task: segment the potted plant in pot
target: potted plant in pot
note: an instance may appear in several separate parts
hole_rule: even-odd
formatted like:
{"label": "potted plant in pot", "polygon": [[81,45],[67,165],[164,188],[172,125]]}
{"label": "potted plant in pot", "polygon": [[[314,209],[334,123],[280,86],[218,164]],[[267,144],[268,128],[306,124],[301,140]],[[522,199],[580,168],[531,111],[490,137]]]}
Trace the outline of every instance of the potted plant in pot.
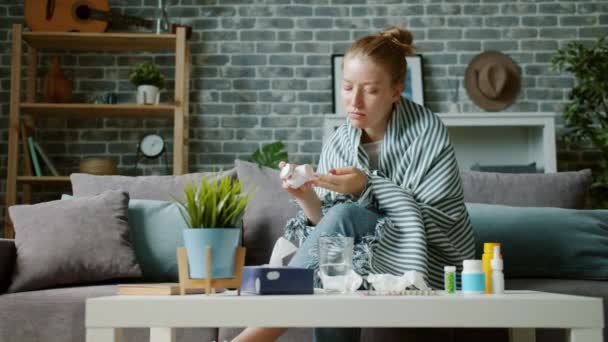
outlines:
{"label": "potted plant in pot", "polygon": [[150,61],[146,61],[136,66],[130,75],[130,80],[137,88],[137,104],[159,104],[159,91],[163,88],[165,80],[157,65]]}
{"label": "potted plant in pot", "polygon": [[234,267],[235,251],[239,244],[241,232],[240,225],[247,204],[251,194],[241,193],[242,185],[239,181],[229,176],[225,176],[218,180],[213,180],[203,177],[198,188],[193,183],[187,183],[184,189],[185,197],[183,202],[178,202],[181,213],[188,227],[182,231],[185,245],[191,279],[198,279],[207,278],[207,268],[206,251],[207,247],[211,247],[211,278],[230,278],[234,276]]}
{"label": "potted plant in pot", "polygon": [[608,37],[601,37],[593,44],[583,44],[579,42],[571,42],[565,47],[557,51],[556,55],[552,58],[551,63],[556,70],[570,72],[574,77],[576,82],[569,95],[570,102],[565,107],[564,114],[567,131],[563,139],[568,145],[578,143],[590,143],[598,152],[598,168],[594,170],[593,183],[591,189],[592,205],[596,208],[608,208]]}

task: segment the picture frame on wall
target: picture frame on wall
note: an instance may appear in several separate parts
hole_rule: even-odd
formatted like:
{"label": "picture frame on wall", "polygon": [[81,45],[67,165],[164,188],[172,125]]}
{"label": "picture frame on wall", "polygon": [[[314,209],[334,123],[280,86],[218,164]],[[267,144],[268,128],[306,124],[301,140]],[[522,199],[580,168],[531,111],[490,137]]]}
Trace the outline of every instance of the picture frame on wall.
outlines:
{"label": "picture frame on wall", "polygon": [[[422,55],[419,54],[406,57],[407,65],[407,69],[405,81],[405,87],[402,96],[403,96],[412,101],[421,105],[424,105],[423,69],[423,60]],[[334,113],[341,115],[345,114],[341,104],[341,91],[340,93],[342,78],[342,63],[344,56],[343,54],[333,54],[332,59],[333,107]]]}

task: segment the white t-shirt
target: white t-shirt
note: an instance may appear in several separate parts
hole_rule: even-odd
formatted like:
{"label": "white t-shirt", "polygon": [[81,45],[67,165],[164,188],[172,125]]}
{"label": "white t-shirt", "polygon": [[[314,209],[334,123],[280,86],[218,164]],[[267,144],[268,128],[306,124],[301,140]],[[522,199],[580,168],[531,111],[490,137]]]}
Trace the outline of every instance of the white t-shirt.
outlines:
{"label": "white t-shirt", "polygon": [[373,170],[377,170],[378,168],[378,161],[383,142],[384,141],[380,140],[379,141],[368,143],[362,144],[363,149],[365,150],[369,158],[369,168]]}

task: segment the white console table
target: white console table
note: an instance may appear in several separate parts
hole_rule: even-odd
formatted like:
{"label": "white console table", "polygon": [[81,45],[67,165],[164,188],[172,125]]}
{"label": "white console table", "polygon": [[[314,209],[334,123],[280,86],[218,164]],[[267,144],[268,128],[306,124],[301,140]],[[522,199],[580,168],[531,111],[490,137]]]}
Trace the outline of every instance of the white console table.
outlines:
{"label": "white console table", "polygon": [[464,295],[459,292],[453,295],[445,295],[441,290],[435,296],[370,296],[362,292],[346,295],[302,295],[236,296],[233,291],[216,295],[156,296],[117,296],[94,298],[86,300],[86,316],[87,342],[119,342],[121,338],[121,328],[134,327],[150,327],[151,342],[175,342],[175,329],[183,327],[240,327],[244,326],[303,327],[500,327],[511,328],[511,341],[533,341],[535,337],[534,328],[570,328],[570,342],[601,342],[604,323],[602,298],[597,298],[528,291],[508,291],[502,295]]}
{"label": "white console table", "polygon": [[[548,173],[557,172],[556,156],[555,113],[505,113],[442,113],[438,114],[447,127],[459,165],[462,170],[469,170],[471,166],[477,163],[481,165],[524,165],[535,162],[538,169]],[[346,117],[328,114],[325,116],[324,139],[328,137],[336,127],[344,123]]]}

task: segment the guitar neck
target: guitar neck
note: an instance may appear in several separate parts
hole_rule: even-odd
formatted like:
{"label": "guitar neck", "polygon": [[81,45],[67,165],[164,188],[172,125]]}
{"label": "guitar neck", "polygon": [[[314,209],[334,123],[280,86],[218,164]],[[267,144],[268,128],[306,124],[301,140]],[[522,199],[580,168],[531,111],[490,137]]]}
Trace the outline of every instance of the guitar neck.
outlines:
{"label": "guitar neck", "polygon": [[110,11],[103,11],[92,9],[90,9],[90,19],[95,20],[106,21],[112,23],[116,23],[120,24],[142,26],[148,28],[154,28],[154,22],[150,20],[132,16],[124,15]]}

